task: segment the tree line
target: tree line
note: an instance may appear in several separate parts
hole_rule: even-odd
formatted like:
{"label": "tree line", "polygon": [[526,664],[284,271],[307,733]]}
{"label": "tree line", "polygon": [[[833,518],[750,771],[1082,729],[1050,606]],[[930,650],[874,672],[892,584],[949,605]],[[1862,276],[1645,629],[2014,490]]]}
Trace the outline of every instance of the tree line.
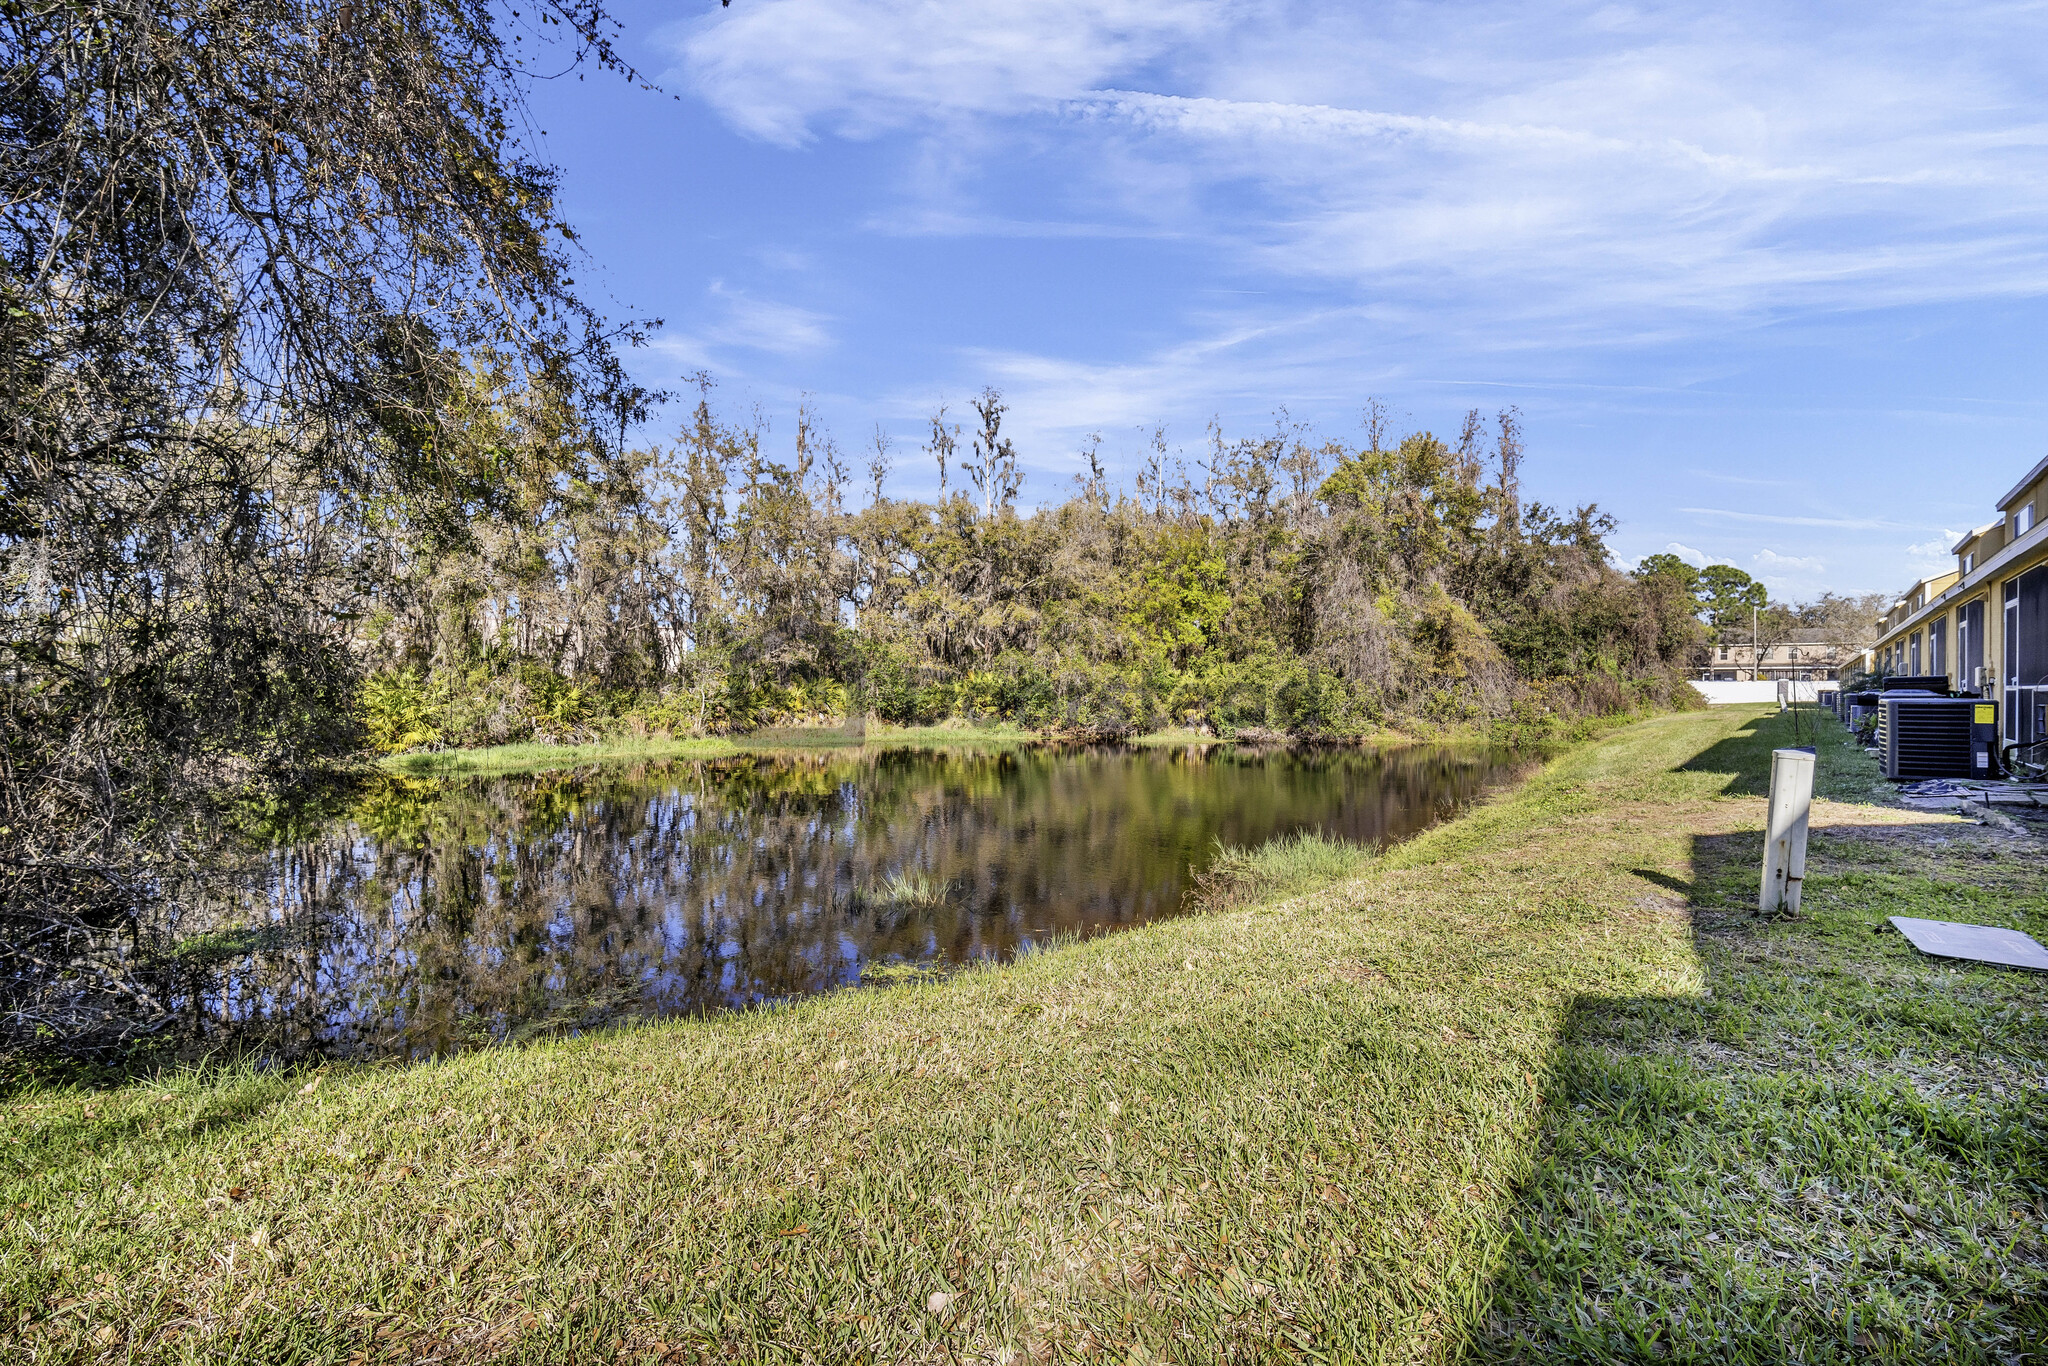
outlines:
{"label": "tree line", "polygon": [[1714,644],[1751,645],[1765,652],[1793,638],[1797,632],[1819,632],[1827,645],[1854,650],[1874,642],[1878,635],[1877,622],[1891,598],[1885,593],[1845,594],[1826,592],[1812,601],[1793,603],[1771,599],[1765,585],[1737,566],[1719,562],[1698,568],[1670,552],[1644,557],[1634,572],[1640,577],[1661,576],[1689,597]]}
{"label": "tree line", "polygon": [[566,409],[481,368],[471,371],[472,440],[516,453],[502,515],[366,543],[346,650],[364,669],[361,715],[377,748],[578,739],[623,730],[689,735],[866,715],[904,725],[958,717],[1096,737],[1181,725],[1220,735],[1358,736],[1379,730],[1566,718],[1665,701],[1704,643],[1691,598],[1663,574],[1626,575],[1609,562],[1610,519],[1592,506],[1562,512],[1519,496],[1523,438],[1516,413],[1465,414],[1454,442],[1425,431],[1393,435],[1380,405],[1369,404],[1362,441],[1347,445],[1284,422],[1260,436],[1231,437],[1215,426],[1193,461],[1169,451],[1163,432],[1128,486],[1111,481],[1092,442],[1066,497],[1027,508],[1001,393],[984,390],[961,423],[934,413],[919,458],[934,462],[937,497],[892,496],[890,442],[877,435],[860,471],[806,408],[779,443],[760,421],[721,418],[708,379],[676,440],[611,452],[576,430]]}

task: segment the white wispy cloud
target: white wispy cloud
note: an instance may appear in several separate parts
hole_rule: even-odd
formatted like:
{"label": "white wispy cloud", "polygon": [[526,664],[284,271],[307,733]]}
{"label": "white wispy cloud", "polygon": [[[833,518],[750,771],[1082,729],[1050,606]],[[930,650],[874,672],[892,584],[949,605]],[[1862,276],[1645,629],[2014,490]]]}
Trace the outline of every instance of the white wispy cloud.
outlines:
{"label": "white wispy cloud", "polygon": [[1825,565],[1820,558],[1784,555],[1764,547],[1751,558],[1760,573],[1769,572],[1784,574],[1817,575],[1824,571]]}
{"label": "white wispy cloud", "polygon": [[829,316],[800,306],[761,298],[714,280],[707,291],[706,316],[694,326],[687,325],[656,334],[647,347],[671,361],[691,368],[717,368],[740,373],[745,367],[736,363],[735,351],[791,356],[822,351],[834,343]]}
{"label": "white wispy cloud", "polygon": [[721,288],[714,290],[729,303],[726,315],[713,331],[714,339],[729,344],[784,355],[819,350],[832,343],[826,315],[794,305],[755,298],[742,293]]}
{"label": "white wispy cloud", "polygon": [[1700,516],[1707,516],[1741,522],[1776,525],[1863,530],[1887,530],[1906,529],[1903,524],[1880,519],[1864,518],[1841,518],[1800,515],[1768,514],[1734,510],[1694,507],[1680,507],[1675,511]]}
{"label": "white wispy cloud", "polygon": [[1732,484],[1742,486],[1783,488],[1796,486],[1802,481],[1735,475],[1723,472],[1693,468],[1686,471],[1688,477],[1712,482]]}
{"label": "white wispy cloud", "polygon": [[1937,537],[1906,547],[1906,554],[1918,568],[1925,570],[1953,569],[1955,558],[1953,548],[1962,536],[1962,532],[1943,529]]}
{"label": "white wispy cloud", "polygon": [[1733,564],[1733,559],[1714,555],[1673,540],[1665,546],[1666,552],[1674,555],[1698,568],[1704,568],[1713,564]]}
{"label": "white wispy cloud", "polygon": [[[1267,269],[1535,319],[1595,335],[1675,324],[1668,311],[1738,312],[1792,306],[1856,306],[2048,291],[2048,130],[2035,95],[2048,80],[2048,12],[2037,6],[1715,7],[1474,4],[1369,8],[1259,0],[988,0],[972,6],[851,0],[753,0],[673,31],[681,77],[737,127],[777,144],[902,130],[931,145],[898,220],[921,231],[1153,231],[1206,238]],[[1024,218],[976,178],[1023,147],[1058,170],[1066,193]]]}
{"label": "white wispy cloud", "polygon": [[678,29],[675,44],[691,84],[738,127],[768,141],[793,146],[812,139],[820,125],[843,135],[868,136],[890,128],[966,115],[1014,115],[1080,95],[1176,46],[1191,43],[1228,25],[1232,6],[1179,0],[994,0],[964,7],[931,0],[770,0],[738,6]]}

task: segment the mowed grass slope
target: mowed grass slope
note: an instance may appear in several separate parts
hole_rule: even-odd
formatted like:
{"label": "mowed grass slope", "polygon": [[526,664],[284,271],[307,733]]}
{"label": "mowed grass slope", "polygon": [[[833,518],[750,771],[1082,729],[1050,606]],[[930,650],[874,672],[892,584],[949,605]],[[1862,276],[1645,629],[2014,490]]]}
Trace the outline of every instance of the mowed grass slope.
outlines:
{"label": "mowed grass slope", "polygon": [[[2034,979],[1930,967],[1867,927],[1871,903],[1909,884],[1931,906],[1948,883],[1919,863],[1927,834],[1973,850],[1989,837],[1950,818],[1824,803],[1808,924],[1758,927],[1736,913],[1761,840],[1754,770],[1777,720],[1723,708],[1644,722],[1554,761],[1519,791],[1365,865],[1358,876],[1286,900],[1153,925],[946,980],[415,1066],[333,1067],[317,1075],[191,1077],[108,1092],[17,1095],[0,1114],[0,1350],[19,1360],[1451,1360],[1470,1355],[1587,1360],[1642,1353],[1823,1361],[1894,1349],[1906,1317],[1935,1320],[1922,1341],[1957,1359],[2012,1359],[2042,1290],[2040,1142],[2040,1111],[1976,1094],[1977,1083],[2039,1087],[2042,991]],[[1862,1219],[1852,1253],[1807,1280],[1826,1216]],[[2033,909],[2041,890],[2007,850],[1983,844]],[[1823,757],[1847,796],[1870,787],[1839,744]],[[1908,863],[1861,872],[1865,846]],[[1835,996],[1864,1013],[1820,1025]]]}

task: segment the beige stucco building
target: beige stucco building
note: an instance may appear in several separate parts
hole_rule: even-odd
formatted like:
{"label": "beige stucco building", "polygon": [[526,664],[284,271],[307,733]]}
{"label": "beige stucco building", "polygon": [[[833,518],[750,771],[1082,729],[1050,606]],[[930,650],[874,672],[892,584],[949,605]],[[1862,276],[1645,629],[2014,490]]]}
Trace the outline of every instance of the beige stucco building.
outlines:
{"label": "beige stucco building", "polygon": [[1710,647],[1708,665],[1702,677],[1716,681],[1768,681],[1782,679],[1823,681],[1837,679],[1843,671],[1862,663],[1862,651],[1827,640],[1826,632],[1816,629],[1800,629],[1781,642],[1754,647],[1750,642],[1730,640]]}

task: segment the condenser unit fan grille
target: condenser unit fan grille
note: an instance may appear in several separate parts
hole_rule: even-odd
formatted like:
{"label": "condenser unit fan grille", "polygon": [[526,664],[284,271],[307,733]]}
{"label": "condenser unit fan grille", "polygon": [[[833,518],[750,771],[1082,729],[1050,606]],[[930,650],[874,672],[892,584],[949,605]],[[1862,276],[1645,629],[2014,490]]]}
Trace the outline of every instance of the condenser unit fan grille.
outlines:
{"label": "condenser unit fan grille", "polygon": [[1972,736],[1973,702],[1963,699],[1928,699],[1911,702],[1890,700],[1883,706],[1882,753],[1887,778],[1974,777]]}

